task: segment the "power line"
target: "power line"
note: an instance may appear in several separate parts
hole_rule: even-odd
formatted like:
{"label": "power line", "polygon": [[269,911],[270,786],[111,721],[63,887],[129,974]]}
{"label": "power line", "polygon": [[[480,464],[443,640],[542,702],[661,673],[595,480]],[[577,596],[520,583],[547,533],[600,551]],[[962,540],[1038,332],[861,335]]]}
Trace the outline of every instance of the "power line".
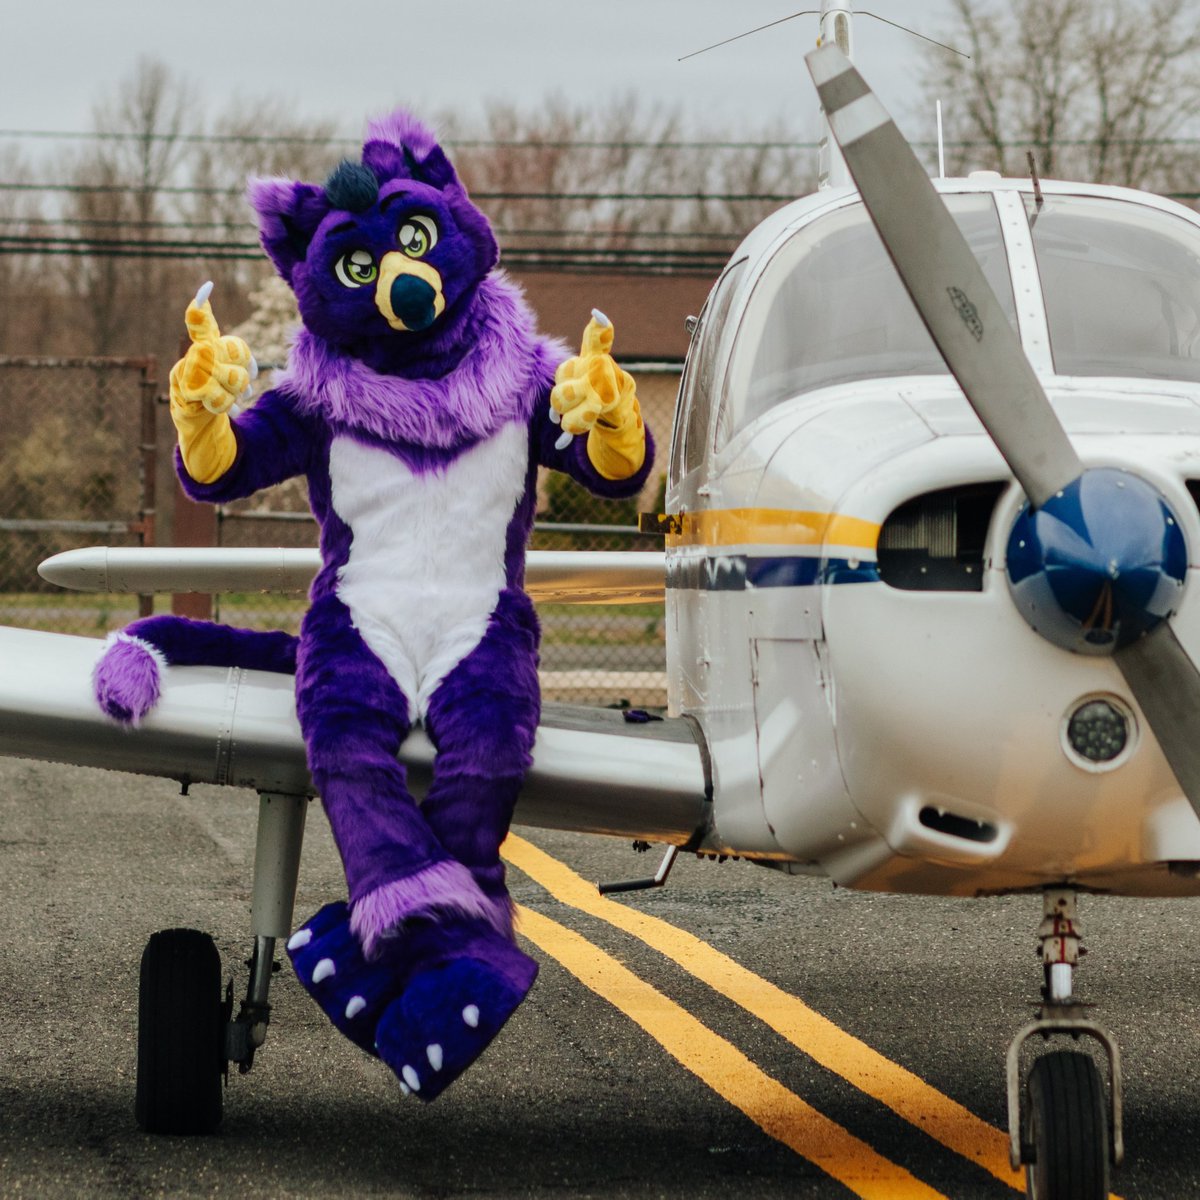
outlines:
{"label": "power line", "polygon": [[[259,227],[252,222],[223,222],[116,219],[82,217],[0,216],[0,226],[24,228],[40,226],[81,227],[124,230],[128,232],[144,229],[176,229],[190,232],[213,229],[232,231],[243,230],[257,232]],[[566,239],[625,238],[639,240],[683,239],[688,240],[714,240],[731,243],[743,236],[743,232],[725,232],[674,230],[652,230],[621,228],[560,229],[554,228],[519,228],[496,226],[493,231],[501,237]]]}
{"label": "power line", "polygon": [[[589,247],[577,249],[565,248],[550,249],[508,248],[502,256],[505,266],[532,269],[559,270],[614,270],[624,272],[712,274],[724,265],[728,256],[718,251],[662,248],[639,249],[633,248],[609,249]],[[262,261],[262,252],[256,243],[212,243],[164,240],[143,242],[115,239],[94,240],[85,238],[12,236],[0,234],[0,255],[40,255],[48,257],[78,257],[234,261]]]}
{"label": "power line", "polygon": [[[786,202],[796,199],[797,193],[629,192],[589,192],[473,191],[471,195],[474,200],[541,201],[609,201]],[[0,183],[0,191],[35,192],[55,192],[71,194],[134,194],[145,193],[193,196],[241,196],[245,189],[199,185],[167,185],[148,187],[119,184]]]}
{"label": "power line", "polygon": [[[475,150],[615,149],[622,150],[817,150],[819,141],[780,139],[686,139],[657,141],[652,139],[515,139],[445,138],[441,143],[448,148]],[[0,138],[10,139],[154,142],[177,142],[193,144],[302,145],[361,147],[361,136],[342,134],[326,136],[301,135],[196,134],[0,129]],[[1103,144],[1176,146],[1200,145],[1200,137],[1095,137],[1055,140],[1055,145],[1075,147]],[[945,139],[944,146],[965,149],[981,147],[1020,148],[1027,145],[1045,144],[1044,140],[1021,138],[1005,139],[997,143],[988,138]],[[921,148],[936,147],[936,140],[911,140],[910,145]]]}
{"label": "power line", "polygon": [[[538,150],[547,149],[610,149],[678,150],[748,149],[818,149],[816,141],[704,139],[691,140],[615,139],[544,139],[530,137],[518,139],[445,138],[441,144],[448,148],[473,150],[508,149]],[[313,145],[332,148],[339,146],[361,147],[363,137],[342,134],[329,136],[155,133],[0,129],[0,138],[15,140],[41,140],[175,142],[192,144]]]}

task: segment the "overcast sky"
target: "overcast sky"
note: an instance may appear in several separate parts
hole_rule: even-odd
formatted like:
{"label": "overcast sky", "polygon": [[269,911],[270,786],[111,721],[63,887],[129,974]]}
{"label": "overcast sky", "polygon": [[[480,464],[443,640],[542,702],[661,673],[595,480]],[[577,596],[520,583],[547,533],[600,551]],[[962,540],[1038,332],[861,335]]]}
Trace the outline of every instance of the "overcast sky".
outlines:
{"label": "overcast sky", "polygon": [[[319,5],[311,0],[225,0],[185,3],[174,0],[0,0],[6,60],[0,76],[0,129],[83,130],[90,127],[93,102],[112,91],[143,55],[161,59],[195,84],[206,101],[221,110],[232,97],[287,97],[295,113],[333,120],[341,133],[358,134],[365,116],[404,104],[429,117],[450,108],[474,116],[493,98],[531,105],[552,92],[595,106],[630,90],[694,113],[703,126],[752,136],[774,119],[787,118],[796,133],[815,130],[814,93],[801,59],[815,42],[816,18],[809,15],[685,62],[676,61],[692,50],[798,11],[794,0],[588,0],[347,0]],[[917,116],[913,77],[923,59],[920,41],[860,13],[855,26],[858,65],[912,137],[932,137],[933,117]],[[948,0],[871,0],[870,10],[937,38],[947,30]]]}

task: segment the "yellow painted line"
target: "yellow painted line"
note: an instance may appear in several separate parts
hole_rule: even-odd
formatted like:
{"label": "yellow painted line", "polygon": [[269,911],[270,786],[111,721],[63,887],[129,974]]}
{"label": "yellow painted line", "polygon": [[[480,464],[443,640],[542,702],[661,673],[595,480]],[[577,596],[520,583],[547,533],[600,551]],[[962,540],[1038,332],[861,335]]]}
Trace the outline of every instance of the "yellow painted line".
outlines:
{"label": "yellow painted line", "polygon": [[864,1200],[936,1200],[945,1197],[832,1121],[756,1066],[741,1051],[581,935],[532,910],[518,906],[518,931],[597,994],[633,1020],[689,1071],[768,1134],[809,1161]]}
{"label": "yellow painted line", "polygon": [[746,508],[725,510],[704,510],[680,514],[681,533],[667,535],[667,546],[724,546],[746,544],[790,545],[835,545],[875,550],[881,526],[873,522],[840,514],[789,510]]}
{"label": "yellow painted line", "polygon": [[504,857],[561,902],[623,930],[668,957],[716,991],[736,1003],[815,1060],[932,1137],[1018,1191],[1024,1191],[1024,1175],[1009,1167],[1007,1136],[910,1071],[882,1055],[782,989],[756,975],[694,935],[654,917],[599,896],[595,886],[528,841],[511,833],[503,846]]}

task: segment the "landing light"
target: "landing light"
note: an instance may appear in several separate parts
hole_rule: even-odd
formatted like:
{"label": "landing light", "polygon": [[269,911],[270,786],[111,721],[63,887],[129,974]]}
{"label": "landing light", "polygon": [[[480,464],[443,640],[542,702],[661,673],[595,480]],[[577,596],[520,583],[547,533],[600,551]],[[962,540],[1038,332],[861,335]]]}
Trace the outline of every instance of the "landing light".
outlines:
{"label": "landing light", "polygon": [[1124,760],[1131,744],[1131,717],[1129,711],[1113,698],[1091,697],[1076,706],[1064,722],[1063,735],[1064,746],[1069,756],[1081,765],[1093,770],[1110,769]]}

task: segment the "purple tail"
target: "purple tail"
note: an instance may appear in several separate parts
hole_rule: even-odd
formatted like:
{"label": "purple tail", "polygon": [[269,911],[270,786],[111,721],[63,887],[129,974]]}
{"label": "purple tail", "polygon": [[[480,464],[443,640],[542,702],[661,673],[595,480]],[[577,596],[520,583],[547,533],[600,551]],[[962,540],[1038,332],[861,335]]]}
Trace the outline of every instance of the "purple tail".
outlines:
{"label": "purple tail", "polygon": [[159,700],[162,668],[168,665],[201,665],[247,668],[294,675],[298,638],[282,632],[244,630],[218,624],[165,615],[142,619],[111,635],[93,673],[94,695],[103,712],[123,724],[134,728]]}

